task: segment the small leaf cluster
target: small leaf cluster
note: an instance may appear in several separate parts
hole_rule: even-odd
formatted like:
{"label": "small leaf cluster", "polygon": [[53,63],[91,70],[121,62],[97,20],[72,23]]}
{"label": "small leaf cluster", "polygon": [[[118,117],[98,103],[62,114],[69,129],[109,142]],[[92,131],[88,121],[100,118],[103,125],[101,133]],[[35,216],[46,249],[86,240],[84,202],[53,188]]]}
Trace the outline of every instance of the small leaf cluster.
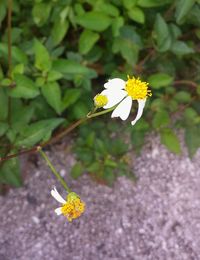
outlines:
{"label": "small leaf cluster", "polygon": [[81,127],[79,133],[79,137],[75,142],[74,150],[76,154],[77,159],[77,163],[73,167],[71,171],[71,176],[76,179],[77,178],[86,172],[89,173],[92,178],[99,182],[103,184],[112,185],[118,176],[126,176],[134,179],[134,175],[130,171],[131,158],[128,154],[129,149],[131,149],[131,145],[129,142],[125,143],[125,135],[123,138],[121,134],[125,127],[119,127],[119,125],[115,123],[107,124],[104,122],[99,121],[94,124],[90,123],[89,127],[85,126]]}
{"label": "small leaf cluster", "polygon": [[[109,78],[119,77],[125,79],[127,74],[138,76],[148,82],[154,95],[148,99],[143,118],[133,128],[129,127],[125,129],[130,135],[135,151],[140,151],[146,132],[153,130],[159,133],[161,141],[170,151],[180,154],[182,149],[174,128],[185,128],[185,139],[190,156],[194,155],[200,144],[199,132],[200,128],[200,53],[199,45],[200,33],[200,0],[194,0],[121,0],[76,0],[37,0],[33,1],[13,0],[11,41],[12,61],[9,57],[7,19],[8,1],[0,0],[0,31],[1,35],[0,53],[0,156],[3,157],[16,152],[23,148],[28,148],[48,140],[57,129],[65,127],[75,120],[84,116],[92,109],[92,98],[95,94],[103,89],[103,83]],[[106,145],[107,139],[102,136],[98,138],[97,146],[95,140],[92,146],[86,143],[87,138],[97,140],[94,130],[86,135],[81,131],[76,151],[79,162],[74,171],[73,176],[78,176],[80,172],[85,171],[92,173],[98,172],[98,178],[104,180],[119,169],[116,155]],[[0,182],[17,186],[22,183],[19,170],[19,162],[17,158],[2,163],[0,170]],[[80,152],[84,145],[89,150],[88,155],[94,153],[91,160],[82,158],[88,153]],[[105,164],[105,160],[113,160],[117,165],[116,167]],[[120,137],[113,139],[112,147],[115,143],[123,142]],[[109,130],[103,126],[102,131],[109,137]],[[106,174],[97,169],[102,164]],[[137,106],[133,106],[132,116],[134,117]],[[105,148],[101,156],[97,149]],[[92,168],[92,160],[96,165],[96,169]],[[99,129],[97,120],[93,124]],[[118,144],[118,150],[123,144]]]}

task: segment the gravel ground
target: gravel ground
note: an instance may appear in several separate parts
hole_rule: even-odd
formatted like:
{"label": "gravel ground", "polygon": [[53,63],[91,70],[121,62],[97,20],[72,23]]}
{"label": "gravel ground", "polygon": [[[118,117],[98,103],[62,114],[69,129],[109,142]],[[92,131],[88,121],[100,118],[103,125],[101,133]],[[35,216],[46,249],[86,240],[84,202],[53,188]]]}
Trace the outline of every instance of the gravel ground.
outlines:
{"label": "gravel ground", "polygon": [[[5,198],[0,197],[0,260],[79,260],[119,260],[123,259],[132,260],[196,260],[200,259],[200,149],[191,162],[184,147],[182,156],[176,156],[165,149],[160,143],[158,137],[148,137],[149,142],[144,148],[141,156],[137,158],[133,157],[133,169],[138,178],[137,184],[125,178],[119,178],[113,189],[102,185],[98,185],[85,176],[76,181],[70,179],[68,175],[69,170],[74,161],[73,156],[58,148],[48,153],[59,171],[64,175],[74,190],[79,193],[88,206],[84,215],[71,223],[67,223],[64,217],[55,215],[53,209],[59,206],[50,195],[50,190],[56,182],[41,158],[37,167],[29,163],[24,171],[27,176],[25,186],[19,189],[9,191]],[[65,196],[62,188],[57,185],[59,191]]]}

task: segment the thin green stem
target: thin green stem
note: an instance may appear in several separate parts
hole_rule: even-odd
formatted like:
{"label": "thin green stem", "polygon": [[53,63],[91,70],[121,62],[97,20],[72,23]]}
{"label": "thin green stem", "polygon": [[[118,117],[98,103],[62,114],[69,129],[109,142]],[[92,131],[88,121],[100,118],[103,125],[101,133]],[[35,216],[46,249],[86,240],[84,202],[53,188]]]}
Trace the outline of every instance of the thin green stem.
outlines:
{"label": "thin green stem", "polygon": [[95,113],[92,114],[88,113],[87,117],[90,118],[96,117],[110,112],[116,108],[118,104],[108,109]]}
{"label": "thin green stem", "polygon": [[[48,145],[50,145],[56,142],[69,133],[83,123],[90,119],[107,113],[110,112],[115,109],[118,104],[117,105],[112,107],[109,109],[95,113],[94,112],[95,110],[92,112],[88,113],[87,117],[80,119],[65,129],[61,132],[54,136],[48,141],[44,143],[39,144],[39,147],[43,147],[42,148]],[[7,157],[0,157],[0,163],[2,162],[13,158],[24,154],[33,153],[38,151],[38,146],[35,146],[29,149],[23,150],[22,150],[15,154],[11,154],[6,156]]]}
{"label": "thin green stem", "polygon": [[48,157],[42,150],[42,149],[39,145],[37,149],[38,151],[44,159],[54,175],[61,184],[65,189],[69,194],[71,191],[67,184],[64,180],[56,170],[55,168]]}
{"label": "thin green stem", "polygon": [[12,39],[11,35],[12,27],[12,8],[13,2],[12,0],[8,0],[8,12],[7,25],[7,29],[8,45],[8,77],[11,78],[12,70]]}

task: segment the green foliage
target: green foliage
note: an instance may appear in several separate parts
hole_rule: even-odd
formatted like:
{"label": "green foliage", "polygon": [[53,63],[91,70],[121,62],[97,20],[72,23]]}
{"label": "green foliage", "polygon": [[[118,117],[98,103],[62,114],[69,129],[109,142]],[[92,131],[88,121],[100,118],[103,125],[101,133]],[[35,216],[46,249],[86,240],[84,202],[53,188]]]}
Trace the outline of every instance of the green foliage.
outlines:
{"label": "green foliage", "polygon": [[[111,184],[119,174],[129,176],[128,164],[125,159],[127,150],[131,146],[136,152],[140,152],[146,134],[153,129],[160,135],[161,141],[169,150],[178,154],[181,152],[179,141],[174,131],[175,127],[185,127],[185,139],[190,156],[194,155],[199,146],[200,102],[200,56],[199,51],[200,27],[200,1],[190,0],[122,0],[100,0],[96,1],[90,0],[60,0],[14,1],[12,24],[12,69],[9,75],[9,68],[7,26],[7,9],[8,1],[2,0],[0,4],[0,31],[1,35],[0,52],[0,156],[4,157],[25,147],[31,147],[49,139],[58,127],[65,127],[76,119],[83,117],[91,110],[94,95],[103,89],[103,84],[108,78],[119,77],[125,79],[127,74],[138,76],[149,82],[153,95],[146,104],[143,117],[133,128],[129,125],[119,133],[119,127],[114,120],[109,121],[109,125],[95,121],[90,127],[83,127],[80,132],[80,136],[76,144],[76,151],[79,162],[75,165],[72,171],[72,175],[75,179],[84,172],[89,172],[92,177],[99,181]],[[19,186],[21,182],[18,164],[18,160],[13,159],[1,165],[0,172],[0,181],[9,184]],[[131,145],[124,145],[122,133],[129,137]]]}
{"label": "green foliage", "polygon": [[[118,128],[118,131],[115,127],[115,132],[118,138],[111,138],[111,136],[113,129],[109,129],[109,128],[104,122],[99,122],[95,124],[90,124],[90,126],[82,126],[80,130],[80,136],[75,143],[74,149],[77,155],[78,161],[74,166],[71,171],[71,176],[76,179],[86,171],[97,181],[111,186],[118,176],[124,175],[128,177],[131,176],[129,167],[127,163],[128,157],[126,154],[128,150],[131,146],[124,143],[123,138],[121,135],[121,129]],[[104,129],[104,131],[101,130]]]}

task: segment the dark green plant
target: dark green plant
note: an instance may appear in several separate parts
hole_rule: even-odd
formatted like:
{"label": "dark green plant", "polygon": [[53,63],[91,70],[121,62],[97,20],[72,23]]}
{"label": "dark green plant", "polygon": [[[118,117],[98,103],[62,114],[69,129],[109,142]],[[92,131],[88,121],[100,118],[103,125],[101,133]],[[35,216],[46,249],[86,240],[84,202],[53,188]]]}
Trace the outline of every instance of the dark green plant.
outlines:
{"label": "dark green plant", "polygon": [[[92,107],[92,97],[101,89],[103,84],[108,78],[117,77],[125,79],[127,74],[141,77],[149,82],[153,95],[146,106],[144,118],[133,127],[124,128],[130,135],[133,145],[137,151],[141,148],[146,133],[152,130],[157,131],[160,135],[161,141],[170,151],[180,154],[181,150],[178,138],[174,131],[175,127],[185,129],[185,140],[191,157],[200,145],[199,131],[200,127],[200,51],[199,47],[200,31],[200,0],[165,0],[161,1],[155,0],[99,0],[95,1],[91,0],[45,0],[26,1],[18,0],[0,0],[0,31],[1,35],[0,54],[0,156],[4,157],[49,140],[53,131],[59,127],[64,128],[74,120],[84,117]],[[100,135],[97,139],[99,144],[93,148],[86,143],[86,139],[97,135],[99,129],[97,121],[96,129],[86,134],[81,130],[79,139],[76,143],[76,153],[81,162],[72,169],[72,176],[78,176],[82,170],[92,173],[97,172],[97,178],[101,178],[110,184],[115,175],[113,169],[120,173],[118,162],[118,157],[106,147],[107,139]],[[21,185],[18,158],[2,162],[0,173],[0,182],[16,186]],[[92,170],[92,160],[99,160],[103,166],[108,158],[112,163],[104,173],[96,165]],[[121,156],[125,155],[126,151],[120,143],[120,136],[112,142],[120,147],[115,149],[123,149]],[[89,150],[87,159],[81,158],[82,150],[84,146]],[[110,132],[103,126],[104,135],[108,137]],[[99,154],[100,147],[105,149],[103,154]],[[90,162],[89,156],[93,157]]]}

